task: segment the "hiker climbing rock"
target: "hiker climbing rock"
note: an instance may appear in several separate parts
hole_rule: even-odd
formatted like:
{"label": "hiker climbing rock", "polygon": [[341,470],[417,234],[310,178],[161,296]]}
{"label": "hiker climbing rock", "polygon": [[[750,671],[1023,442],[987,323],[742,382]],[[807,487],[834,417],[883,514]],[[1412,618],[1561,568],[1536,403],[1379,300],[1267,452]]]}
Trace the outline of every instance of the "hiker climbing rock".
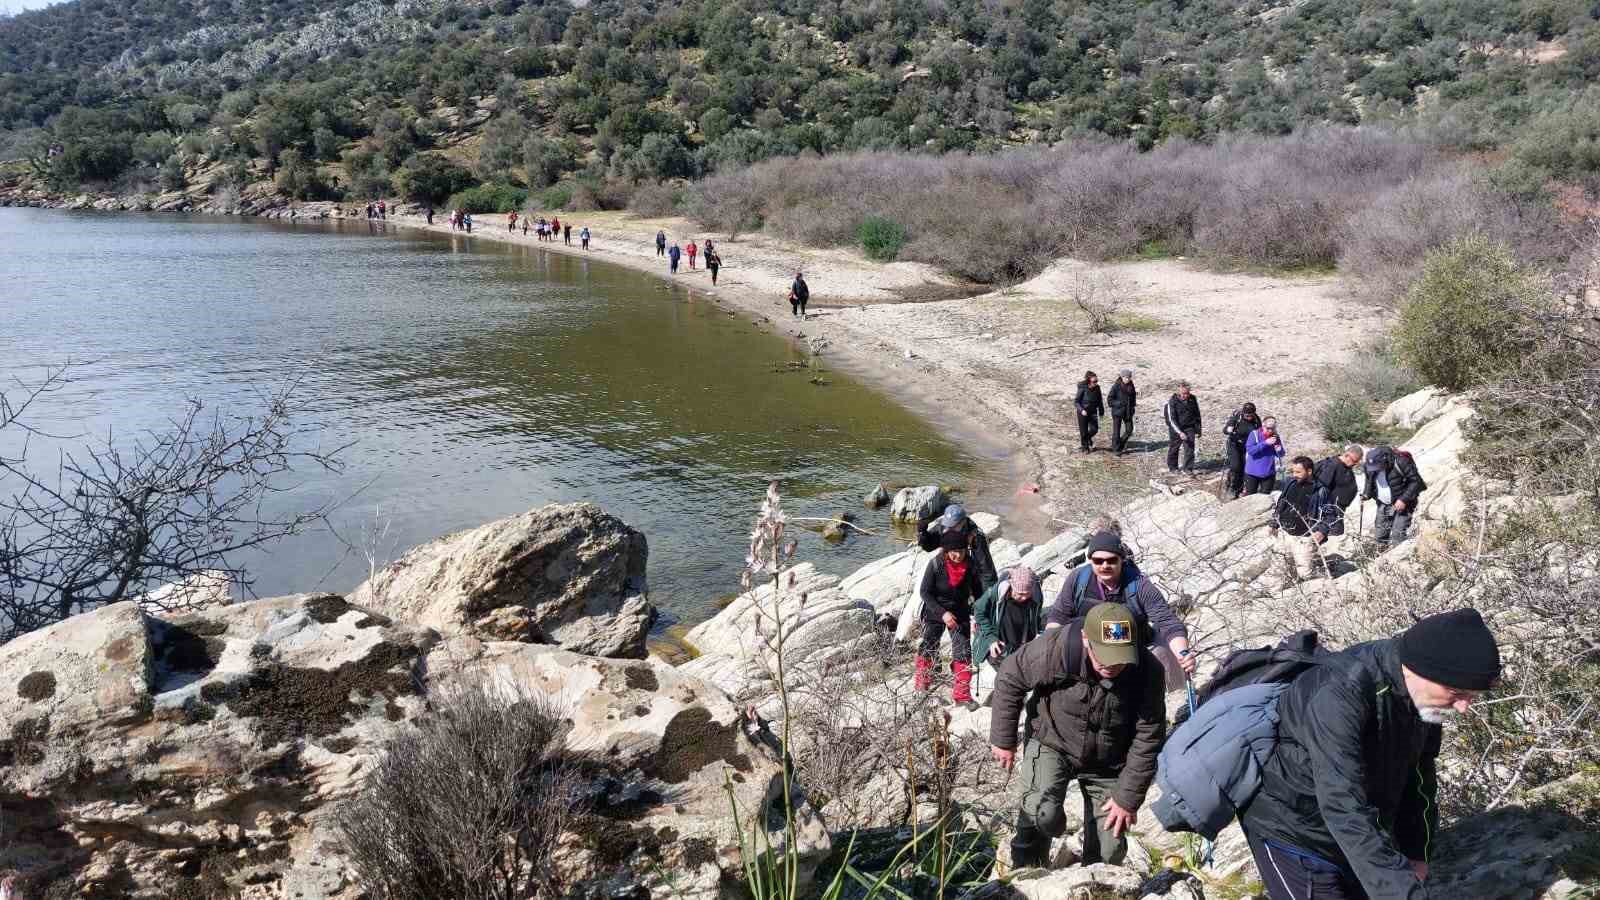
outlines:
{"label": "hiker climbing rock", "polygon": [[976,567],[968,555],[965,538],[954,530],[941,534],[940,551],[927,566],[920,588],[922,603],[922,637],[915,663],[914,688],[925,691],[931,689],[933,671],[938,657],[940,641],[946,631],[950,633],[952,658],[951,670],[954,677],[952,701],[958,704],[971,703],[971,618],[973,604],[984,591]]}
{"label": "hiker climbing rock", "polygon": [[1410,453],[1389,447],[1377,447],[1368,452],[1363,467],[1367,478],[1362,500],[1377,500],[1377,513],[1374,537],[1381,548],[1391,548],[1403,542],[1407,536],[1419,497],[1427,487]]}
{"label": "hiker climbing rock", "polygon": [[1043,615],[1042,590],[1037,574],[1030,568],[1020,565],[1010,570],[982,595],[974,609],[975,634],[973,652],[973,665],[976,672],[974,698],[976,702],[985,703],[992,691],[998,669],[1003,662],[1043,632]]}
{"label": "hiker climbing rock", "polygon": [[1227,455],[1227,475],[1224,487],[1229,499],[1236,499],[1243,493],[1246,461],[1246,446],[1249,436],[1261,423],[1254,403],[1246,402],[1229,417],[1223,429]]}
{"label": "hiker climbing rock", "polygon": [[918,523],[918,542],[921,549],[930,553],[940,547],[943,534],[952,531],[961,536],[967,548],[969,557],[977,568],[983,590],[991,588],[998,582],[998,576],[986,536],[960,504],[949,504],[938,519],[926,524]]}
{"label": "hiker climbing rock", "polygon": [[1173,667],[1182,671],[1173,673],[1174,681],[1181,683],[1181,675],[1193,674],[1196,663],[1190,654],[1187,628],[1168,604],[1159,588],[1129,560],[1119,534],[1110,529],[1091,534],[1085,563],[1069,572],[1047,614],[1046,629],[1058,629],[1083,616],[1097,603],[1110,602],[1126,605],[1132,612],[1141,644],[1154,644],[1170,653]]}

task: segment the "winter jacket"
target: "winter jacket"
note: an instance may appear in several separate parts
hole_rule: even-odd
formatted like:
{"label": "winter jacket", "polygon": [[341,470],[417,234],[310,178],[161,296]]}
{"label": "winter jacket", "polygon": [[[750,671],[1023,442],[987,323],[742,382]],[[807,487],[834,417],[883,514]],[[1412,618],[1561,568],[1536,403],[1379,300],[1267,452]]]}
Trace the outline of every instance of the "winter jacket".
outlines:
{"label": "winter jacket", "polygon": [[[1046,615],[1047,623],[1064,626],[1085,615],[1099,602],[1115,602],[1127,604],[1135,613],[1136,625],[1145,644],[1158,643],[1165,646],[1175,637],[1187,637],[1186,627],[1169,606],[1160,590],[1151,579],[1142,575],[1134,564],[1125,560],[1119,589],[1112,593],[1101,593],[1090,566],[1083,564],[1071,570]],[[1123,600],[1123,591],[1135,578],[1139,581],[1135,593],[1136,605]],[[1078,581],[1086,570],[1089,575],[1082,598],[1076,596]]]}
{"label": "winter jacket", "polygon": [[796,302],[804,303],[808,301],[809,297],[809,287],[803,278],[796,278],[791,285],[791,292]]}
{"label": "winter jacket", "polygon": [[1149,650],[1141,648],[1139,664],[1125,669],[1107,687],[1090,667],[1087,654],[1081,650],[1082,622],[1074,622],[1068,627],[1050,631],[1007,658],[998,671],[992,699],[991,745],[1004,749],[1016,748],[1018,723],[1028,691],[1036,692],[1027,705],[1033,717],[1033,738],[1065,756],[1076,769],[1120,773],[1113,797],[1124,809],[1137,810],[1156,774],[1157,756],[1166,734],[1164,667]]}
{"label": "winter jacket", "polygon": [[1277,459],[1285,455],[1282,438],[1279,434],[1276,444],[1269,441],[1259,428],[1250,432],[1245,443],[1245,474],[1257,478],[1269,477],[1274,473]]}
{"label": "winter jacket", "polygon": [[1419,900],[1427,896],[1408,860],[1425,860],[1438,827],[1436,765],[1443,729],[1423,723],[1406,689],[1396,640],[1381,640],[1360,644],[1329,657],[1294,680],[1279,702],[1279,746],[1263,770],[1263,786],[1243,817],[1244,828],[1252,834],[1313,853],[1347,869],[1359,881],[1371,900]]}
{"label": "winter jacket", "polygon": [[[986,534],[968,517],[963,521],[961,532],[966,539],[969,560],[977,569],[982,582],[981,592],[994,586],[999,580]],[[918,544],[922,550],[932,552],[940,550],[940,542],[944,528],[936,521],[929,525],[923,525],[918,532]]]}
{"label": "winter jacket", "polygon": [[675,261],[679,259],[681,255],[681,247],[674,245],[666,251],[668,256],[671,260]]}
{"label": "winter jacket", "polygon": [[1324,514],[1319,499],[1321,495],[1319,485],[1313,480],[1302,482],[1291,478],[1277,500],[1274,510],[1274,524],[1290,536],[1303,537],[1316,530],[1326,534],[1328,527],[1324,521]]}
{"label": "winter jacket", "polygon": [[1192,394],[1186,401],[1174,392],[1164,407],[1164,414],[1169,431],[1169,436],[1176,436],[1180,433],[1193,433],[1197,438],[1201,431],[1201,415],[1197,397]]}
{"label": "winter jacket", "polygon": [[1078,410],[1089,416],[1102,417],[1105,413],[1105,405],[1103,401],[1101,387],[1097,384],[1091,388],[1086,382],[1079,382],[1074,402]]}
{"label": "winter jacket", "polygon": [[[1419,495],[1428,488],[1409,453],[1391,451],[1389,464],[1387,468],[1387,477],[1392,500],[1404,500],[1408,509],[1414,509]],[[1363,495],[1364,499],[1378,499],[1377,477],[1369,474],[1366,478],[1365,489]]]}
{"label": "winter jacket", "polygon": [[[985,591],[973,610],[976,627],[973,649],[973,660],[983,664],[989,664],[988,654],[991,646],[1001,638],[1000,630],[1001,604],[1010,604],[1021,609],[1026,618],[1029,642],[1043,632],[1043,609],[1042,594],[1038,593],[1026,604],[1018,604],[1011,598],[1009,579],[1003,579]],[[1019,650],[1020,646],[1007,646],[1005,650],[1006,657],[1013,655]]]}
{"label": "winter jacket", "polygon": [[1235,411],[1228,420],[1224,428],[1224,434],[1228,442],[1241,448],[1245,447],[1248,437],[1261,423],[1259,416],[1252,414],[1247,415],[1241,411]]}
{"label": "winter jacket", "polygon": [[951,586],[947,573],[945,553],[941,552],[927,565],[920,589],[920,595],[923,602],[921,614],[924,621],[931,622],[941,621],[944,613],[949,612],[962,622],[971,617],[973,604],[984,593],[977,566],[969,559],[964,577],[958,585]]}
{"label": "winter jacket", "polygon": [[1119,378],[1110,389],[1108,400],[1108,406],[1113,417],[1126,419],[1132,418],[1135,412],[1137,400],[1137,387],[1132,381],[1126,383]]}
{"label": "winter jacket", "polygon": [[1313,471],[1313,481],[1324,490],[1324,507],[1321,514],[1330,536],[1344,535],[1344,513],[1359,491],[1353,472],[1337,457],[1328,457],[1317,463]]}

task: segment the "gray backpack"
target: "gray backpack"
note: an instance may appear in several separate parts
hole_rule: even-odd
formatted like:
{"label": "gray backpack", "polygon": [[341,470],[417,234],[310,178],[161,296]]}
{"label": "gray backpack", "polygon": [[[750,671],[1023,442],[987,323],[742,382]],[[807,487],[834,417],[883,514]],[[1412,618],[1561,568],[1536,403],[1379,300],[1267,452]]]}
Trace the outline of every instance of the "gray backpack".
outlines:
{"label": "gray backpack", "polygon": [[1262,769],[1276,748],[1278,737],[1277,702],[1288,683],[1261,683],[1238,688],[1198,708],[1197,712],[1171,734],[1159,755],[1156,782],[1162,794],[1152,805],[1152,812],[1167,831],[1175,832],[1192,831],[1212,840],[1248,805],[1262,785]]}

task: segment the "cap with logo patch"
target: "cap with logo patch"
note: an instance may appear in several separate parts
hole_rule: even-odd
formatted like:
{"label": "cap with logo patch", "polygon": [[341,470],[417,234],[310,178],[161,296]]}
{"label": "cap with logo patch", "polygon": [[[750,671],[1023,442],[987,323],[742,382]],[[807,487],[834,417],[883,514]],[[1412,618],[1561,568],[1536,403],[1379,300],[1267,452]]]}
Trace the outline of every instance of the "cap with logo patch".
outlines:
{"label": "cap with logo patch", "polygon": [[1126,665],[1137,665],[1139,658],[1139,647],[1136,628],[1133,615],[1125,605],[1113,603],[1102,603],[1093,607],[1085,617],[1084,631],[1093,649],[1095,657],[1105,666]]}

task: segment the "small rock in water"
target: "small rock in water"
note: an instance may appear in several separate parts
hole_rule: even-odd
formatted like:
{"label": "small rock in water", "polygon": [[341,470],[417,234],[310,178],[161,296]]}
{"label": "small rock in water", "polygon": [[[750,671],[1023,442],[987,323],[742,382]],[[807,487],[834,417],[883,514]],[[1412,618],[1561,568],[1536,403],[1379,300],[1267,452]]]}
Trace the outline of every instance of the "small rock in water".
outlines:
{"label": "small rock in water", "polygon": [[878,509],[888,504],[891,500],[892,496],[885,484],[880,482],[875,489],[864,498],[864,504],[870,508],[874,509]]}
{"label": "small rock in water", "polygon": [[855,517],[853,513],[847,512],[840,512],[835,518],[836,520],[828,523],[822,531],[822,537],[833,544],[844,541],[848,535],[850,529],[846,523],[853,521]]}

